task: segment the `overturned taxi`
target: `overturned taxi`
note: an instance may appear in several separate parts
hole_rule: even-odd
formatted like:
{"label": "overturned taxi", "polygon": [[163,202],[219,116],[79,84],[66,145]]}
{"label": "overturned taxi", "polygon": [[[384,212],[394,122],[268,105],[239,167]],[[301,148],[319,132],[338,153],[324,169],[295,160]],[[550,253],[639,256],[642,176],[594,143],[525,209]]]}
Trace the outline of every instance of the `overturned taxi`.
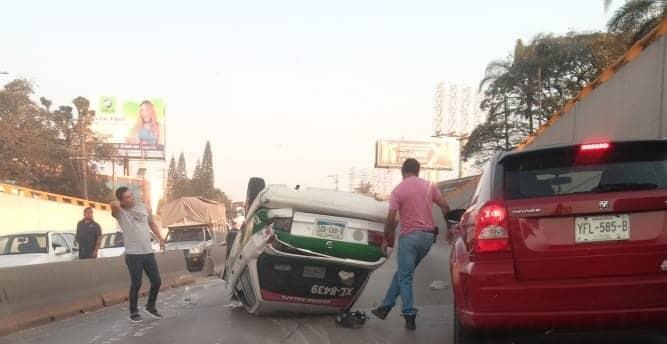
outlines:
{"label": "overturned taxi", "polygon": [[316,313],[336,313],[348,310],[362,292],[372,272],[387,260],[381,248],[384,237],[384,223],[389,205],[364,195],[321,189],[296,189],[283,186],[267,186],[261,178],[252,178],[249,184],[247,201],[248,207],[246,222],[235,240],[227,261],[223,278],[227,281],[230,291],[252,315],[277,312]]}

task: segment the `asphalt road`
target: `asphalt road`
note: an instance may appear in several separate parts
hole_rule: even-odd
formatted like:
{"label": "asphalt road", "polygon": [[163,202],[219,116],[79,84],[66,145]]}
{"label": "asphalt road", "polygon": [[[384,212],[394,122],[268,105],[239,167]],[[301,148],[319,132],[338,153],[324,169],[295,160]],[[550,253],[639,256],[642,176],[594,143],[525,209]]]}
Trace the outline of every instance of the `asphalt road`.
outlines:
{"label": "asphalt road", "polygon": [[[452,343],[452,301],[448,273],[449,248],[442,244],[437,244],[417,270],[415,284],[416,303],[420,311],[417,321],[418,331],[412,332],[404,331],[400,310],[396,308],[384,322],[371,316],[362,329],[348,329],[337,327],[332,316],[257,317],[249,315],[241,308],[233,308],[225,297],[225,283],[218,279],[204,279],[194,285],[164,292],[159,296],[159,307],[165,318],[161,320],[146,320],[140,324],[129,323],[127,305],[119,305],[0,338],[0,344],[32,344],[43,343],[64,344],[79,343],[86,344],[143,343],[208,343],[212,344],[235,343],[339,343],[343,344],[366,343]],[[664,339],[650,334],[626,333],[609,333],[605,334],[569,334],[530,336],[493,340],[489,343],[649,343],[667,343]],[[381,299],[395,268],[395,260],[392,259],[374,274],[355,308],[369,311]],[[445,289],[434,290],[429,287],[433,281],[445,281]]]}

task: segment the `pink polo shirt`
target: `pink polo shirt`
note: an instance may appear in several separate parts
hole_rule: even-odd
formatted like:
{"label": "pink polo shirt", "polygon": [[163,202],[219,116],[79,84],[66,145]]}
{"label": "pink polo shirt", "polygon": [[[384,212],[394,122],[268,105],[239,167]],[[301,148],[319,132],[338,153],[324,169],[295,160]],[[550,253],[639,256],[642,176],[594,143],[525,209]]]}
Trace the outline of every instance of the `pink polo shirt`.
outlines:
{"label": "pink polo shirt", "polygon": [[432,212],[433,203],[439,201],[442,197],[441,193],[435,185],[426,180],[413,176],[405,179],[391,192],[390,205],[390,210],[398,210],[401,226],[400,235],[404,235],[417,230],[434,230],[434,222]]}

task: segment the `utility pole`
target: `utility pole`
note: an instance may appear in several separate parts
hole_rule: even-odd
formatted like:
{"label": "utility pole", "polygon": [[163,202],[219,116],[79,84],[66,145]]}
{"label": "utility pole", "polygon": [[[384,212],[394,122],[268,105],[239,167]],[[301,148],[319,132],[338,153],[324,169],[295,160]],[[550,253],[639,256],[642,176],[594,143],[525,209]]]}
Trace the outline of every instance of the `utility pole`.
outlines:
{"label": "utility pole", "polygon": [[541,127],[543,114],[542,110],[543,108],[542,93],[542,69],[540,65],[538,68],[538,100],[539,104],[538,123]]}
{"label": "utility pole", "polygon": [[83,179],[83,195],[85,200],[88,200],[88,186],[87,170],[86,147],[86,139],[87,139],[85,131],[85,122],[87,119],[88,114],[86,109],[85,113],[81,114],[82,118],[79,118],[79,123],[81,146],[81,158],[82,156],[81,164]]}
{"label": "utility pole", "polygon": [[338,191],[339,191],[339,175],[337,174],[333,175],[329,175],[328,178],[331,178],[334,182],[335,186],[335,190]]}

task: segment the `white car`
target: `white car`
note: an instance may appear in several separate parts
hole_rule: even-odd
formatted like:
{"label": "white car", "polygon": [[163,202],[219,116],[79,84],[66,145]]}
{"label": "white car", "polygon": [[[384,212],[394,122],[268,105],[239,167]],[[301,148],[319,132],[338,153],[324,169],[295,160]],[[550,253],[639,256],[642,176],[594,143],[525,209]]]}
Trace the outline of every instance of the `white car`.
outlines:
{"label": "white car", "polygon": [[[113,257],[117,257],[123,255],[125,252],[125,250],[122,232],[118,231],[120,232],[108,233],[103,235],[100,247],[98,251],[98,258]],[[159,243],[155,238],[151,232],[152,238],[151,238],[153,250],[156,253],[160,252],[160,248]]]}
{"label": "white car", "polygon": [[69,261],[78,259],[78,248],[74,242],[74,233],[48,231],[37,232],[5,235],[0,236],[0,268],[38,264]]}
{"label": "white car", "polygon": [[117,232],[113,233],[108,233],[103,235],[100,247],[98,251],[98,258],[110,257],[114,257],[121,256],[125,251],[123,239],[122,232]]}

